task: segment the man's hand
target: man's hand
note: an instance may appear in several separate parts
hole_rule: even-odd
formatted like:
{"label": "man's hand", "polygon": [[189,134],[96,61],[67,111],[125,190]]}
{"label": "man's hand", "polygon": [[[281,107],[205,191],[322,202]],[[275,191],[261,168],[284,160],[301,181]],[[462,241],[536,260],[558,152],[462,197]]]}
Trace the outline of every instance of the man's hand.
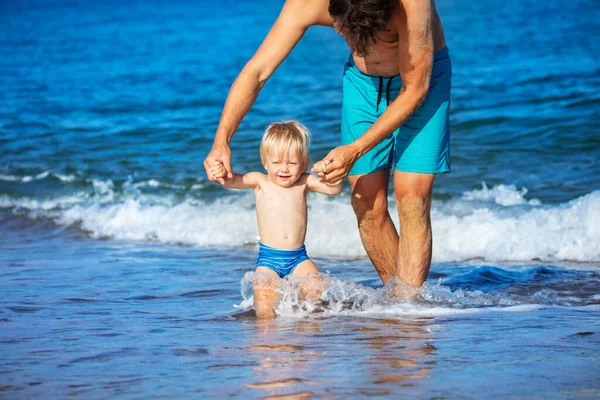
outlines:
{"label": "man's hand", "polygon": [[330,151],[328,155],[314,165],[311,171],[317,173],[321,177],[323,182],[329,185],[339,185],[347,175],[356,161],[359,157],[359,153],[352,144],[337,147]]}
{"label": "man's hand", "polygon": [[[233,178],[233,172],[231,166],[231,150],[227,144],[217,145],[215,143],[204,161],[204,166],[208,179],[213,182],[217,182],[223,186],[225,183],[225,179]],[[221,164],[227,175],[219,176],[215,176],[210,170],[218,164]]]}

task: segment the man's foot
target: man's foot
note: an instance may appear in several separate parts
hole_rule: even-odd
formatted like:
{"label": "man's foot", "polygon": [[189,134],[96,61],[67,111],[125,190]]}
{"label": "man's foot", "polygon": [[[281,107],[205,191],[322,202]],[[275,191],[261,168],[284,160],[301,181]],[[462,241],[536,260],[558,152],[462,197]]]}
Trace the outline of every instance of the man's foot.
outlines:
{"label": "man's foot", "polygon": [[417,299],[420,295],[421,291],[419,287],[412,286],[404,282],[398,277],[391,277],[387,282],[384,289],[389,299],[404,301],[409,300],[413,300]]}

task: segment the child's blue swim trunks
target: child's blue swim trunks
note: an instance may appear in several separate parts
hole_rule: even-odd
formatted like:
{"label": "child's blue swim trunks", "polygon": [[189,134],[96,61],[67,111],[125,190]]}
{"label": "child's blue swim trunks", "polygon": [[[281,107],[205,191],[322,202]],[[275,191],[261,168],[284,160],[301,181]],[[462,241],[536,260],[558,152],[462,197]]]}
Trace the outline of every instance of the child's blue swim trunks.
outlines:
{"label": "child's blue swim trunks", "polygon": [[[449,116],[451,77],[452,69],[448,49],[445,47],[435,53],[432,70],[429,92],[422,106],[415,111],[406,122],[358,160],[350,171],[350,175],[366,174],[393,167],[398,171],[436,174],[450,171],[450,156],[449,145],[450,133]],[[342,144],[349,144],[362,135],[379,117],[385,110],[390,102],[396,98],[402,85],[401,76],[383,77],[364,74],[357,68],[351,56],[344,69],[341,139]]]}
{"label": "child's blue swim trunks", "polygon": [[256,263],[256,267],[266,267],[278,273],[279,277],[282,278],[291,274],[300,263],[306,260],[309,260],[305,246],[299,248],[294,250],[280,250],[267,246],[262,243],[259,243],[258,257]]}

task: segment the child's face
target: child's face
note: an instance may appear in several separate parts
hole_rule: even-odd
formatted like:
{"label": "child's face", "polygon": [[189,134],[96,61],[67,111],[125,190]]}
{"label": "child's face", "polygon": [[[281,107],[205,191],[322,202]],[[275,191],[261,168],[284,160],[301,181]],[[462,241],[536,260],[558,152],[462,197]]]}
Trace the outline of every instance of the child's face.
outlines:
{"label": "child's face", "polygon": [[280,156],[278,151],[274,151],[266,157],[266,162],[265,167],[270,181],[282,187],[290,187],[299,179],[304,171],[303,159],[295,148],[291,148],[281,156]]}

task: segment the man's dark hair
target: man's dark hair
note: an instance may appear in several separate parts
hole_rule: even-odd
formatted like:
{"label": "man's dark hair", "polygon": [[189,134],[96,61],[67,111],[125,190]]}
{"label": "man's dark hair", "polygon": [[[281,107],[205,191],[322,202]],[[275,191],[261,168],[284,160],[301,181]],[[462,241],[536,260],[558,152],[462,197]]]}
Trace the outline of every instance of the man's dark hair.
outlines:
{"label": "man's dark hair", "polygon": [[387,27],[391,18],[394,6],[394,0],[330,0],[329,8],[329,12],[335,23],[348,32],[347,39],[352,50],[360,56],[364,56],[368,54],[370,46],[375,42],[377,32],[384,31]]}

